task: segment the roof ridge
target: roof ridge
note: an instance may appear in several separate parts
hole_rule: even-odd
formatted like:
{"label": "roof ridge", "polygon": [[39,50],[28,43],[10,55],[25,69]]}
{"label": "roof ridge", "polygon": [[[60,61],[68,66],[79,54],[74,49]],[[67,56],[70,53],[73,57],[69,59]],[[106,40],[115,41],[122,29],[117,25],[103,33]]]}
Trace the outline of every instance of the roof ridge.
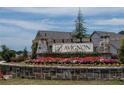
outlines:
{"label": "roof ridge", "polygon": [[103,31],[94,31],[96,32],[107,33],[112,33],[119,34],[115,32]]}
{"label": "roof ridge", "polygon": [[40,32],[52,32],[63,33],[71,33],[73,32],[61,31],[54,31],[42,30],[37,31]]}

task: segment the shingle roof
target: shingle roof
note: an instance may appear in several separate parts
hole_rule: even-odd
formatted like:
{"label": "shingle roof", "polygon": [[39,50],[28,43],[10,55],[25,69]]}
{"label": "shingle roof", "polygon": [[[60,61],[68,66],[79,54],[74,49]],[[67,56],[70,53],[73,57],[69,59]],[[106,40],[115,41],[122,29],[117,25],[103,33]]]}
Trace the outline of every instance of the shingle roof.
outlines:
{"label": "shingle roof", "polygon": [[42,38],[55,39],[70,39],[72,34],[72,32],[65,32],[51,31],[38,31],[36,38]]}
{"label": "shingle roof", "polygon": [[120,39],[122,35],[118,34],[114,32],[109,32],[99,31],[95,31],[91,36],[95,33],[96,33],[100,36],[107,36],[105,35],[110,36],[110,39]]}

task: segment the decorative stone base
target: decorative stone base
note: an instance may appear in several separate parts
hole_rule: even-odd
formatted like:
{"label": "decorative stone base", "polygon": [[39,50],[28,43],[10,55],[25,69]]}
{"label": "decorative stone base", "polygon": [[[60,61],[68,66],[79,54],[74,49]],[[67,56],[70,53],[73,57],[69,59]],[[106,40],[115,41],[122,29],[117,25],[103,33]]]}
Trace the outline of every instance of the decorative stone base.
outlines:
{"label": "decorative stone base", "polygon": [[8,75],[8,74],[13,76],[13,78],[23,78],[36,79],[40,79],[57,80],[105,80],[116,79],[120,79],[124,78],[124,67],[79,67],[77,66],[73,67],[67,66],[69,67],[65,66],[67,67],[61,66],[51,66],[53,67],[48,66],[44,66],[28,65],[16,65],[10,64],[12,65],[5,63],[7,64],[0,64],[0,67],[1,71],[5,74],[3,75]]}

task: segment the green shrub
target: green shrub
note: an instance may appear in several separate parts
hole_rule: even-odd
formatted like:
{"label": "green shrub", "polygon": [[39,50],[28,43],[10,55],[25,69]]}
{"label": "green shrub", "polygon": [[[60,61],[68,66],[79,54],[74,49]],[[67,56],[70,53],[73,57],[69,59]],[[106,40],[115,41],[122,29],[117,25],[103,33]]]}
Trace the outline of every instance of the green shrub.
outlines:
{"label": "green shrub", "polygon": [[[97,53],[40,53],[42,54],[38,54],[38,56],[43,57],[55,57],[66,58],[75,57],[79,57],[92,56],[103,56],[105,54]],[[36,55],[35,56],[36,58]],[[34,56],[33,55],[33,57],[34,57]]]}
{"label": "green shrub", "polygon": [[119,50],[119,57],[120,63],[124,64],[124,40],[122,40],[122,42],[121,46]]}
{"label": "green shrub", "polygon": [[5,61],[10,62],[12,57],[15,57],[16,54],[14,50],[11,50],[4,45],[2,47],[1,45],[2,49],[1,56]]}
{"label": "green shrub", "polygon": [[36,54],[32,54],[31,58],[34,59],[38,56]]}

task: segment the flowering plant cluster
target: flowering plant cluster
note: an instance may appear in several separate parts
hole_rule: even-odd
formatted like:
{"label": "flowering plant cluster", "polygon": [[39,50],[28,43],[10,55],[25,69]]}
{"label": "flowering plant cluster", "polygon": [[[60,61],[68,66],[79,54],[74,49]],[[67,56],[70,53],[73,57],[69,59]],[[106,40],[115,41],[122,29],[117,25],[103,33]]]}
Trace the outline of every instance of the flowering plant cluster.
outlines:
{"label": "flowering plant cluster", "polygon": [[103,57],[94,57],[90,56],[92,57],[86,57],[78,58],[80,57],[70,58],[60,58],[46,57],[40,57],[36,59],[31,60],[31,62],[36,63],[45,63],[43,62],[47,63],[51,63],[53,62],[56,63],[54,62],[60,63],[64,63],[62,62],[67,63],[77,63],[86,64],[91,63],[89,64],[96,63],[100,63],[98,62],[102,63],[106,63],[106,64],[110,63],[111,64],[119,62],[118,61],[114,59],[110,59]]}

